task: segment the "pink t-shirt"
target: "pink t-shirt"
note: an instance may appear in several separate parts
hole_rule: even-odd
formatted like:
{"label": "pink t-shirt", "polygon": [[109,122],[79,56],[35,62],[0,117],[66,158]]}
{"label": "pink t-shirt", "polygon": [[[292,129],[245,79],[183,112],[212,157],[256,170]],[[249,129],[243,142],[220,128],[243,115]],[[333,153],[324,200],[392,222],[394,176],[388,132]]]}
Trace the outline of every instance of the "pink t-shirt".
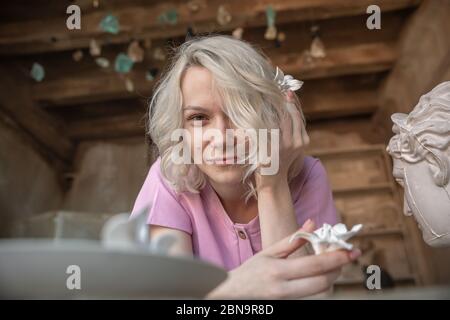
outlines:
{"label": "pink t-shirt", "polygon": [[[229,270],[236,268],[249,258],[262,249],[261,243],[260,228],[258,216],[247,224],[233,223],[223,207],[217,194],[209,183],[197,194],[186,192],[177,194],[162,177],[160,166],[160,158],[158,158],[152,166],[135,202],[132,215],[138,212],[148,204],[152,204],[148,217],[148,224],[162,226],[181,230],[191,235],[194,255]],[[333,225],[337,222],[337,214],[325,169],[319,160],[309,156],[304,158],[304,165],[302,171],[291,183],[292,196],[298,224],[301,226],[310,217],[319,228],[324,222]]]}

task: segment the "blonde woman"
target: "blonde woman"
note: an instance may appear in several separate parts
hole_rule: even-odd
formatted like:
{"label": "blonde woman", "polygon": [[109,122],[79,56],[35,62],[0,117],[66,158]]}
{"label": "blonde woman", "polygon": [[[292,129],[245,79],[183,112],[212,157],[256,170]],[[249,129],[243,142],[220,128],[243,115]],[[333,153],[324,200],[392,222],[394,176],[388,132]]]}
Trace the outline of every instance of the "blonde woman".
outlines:
{"label": "blonde woman", "polygon": [[[190,40],[177,49],[171,64],[157,85],[149,106],[148,121],[148,134],[157,147],[160,156],[152,166],[134,205],[133,214],[151,203],[148,219],[152,236],[172,233],[178,240],[172,250],[172,254],[188,254],[216,264],[230,271],[238,268],[257,253],[275,246],[280,246],[280,241],[296,231],[303,225],[308,229],[327,223],[334,225],[338,220],[325,170],[319,160],[303,155],[303,146],[309,142],[299,102],[292,90],[298,89],[300,83],[282,75],[278,69],[273,67],[264,56],[246,42],[225,36],[210,36]],[[279,129],[279,135],[270,135],[269,141],[270,146],[279,141],[279,166],[275,174],[262,174],[262,165],[256,162],[241,164],[236,163],[237,158],[227,158],[229,147],[224,145],[224,140],[194,134],[200,128],[204,130],[213,129],[226,135],[226,129]],[[181,146],[186,147],[193,155],[198,147],[225,150],[223,158],[200,162],[174,163],[173,153]],[[183,129],[187,134],[175,142],[172,133],[178,129]],[[336,271],[333,277],[327,276],[329,286],[337,275]],[[234,150],[237,146],[237,138],[233,137]],[[304,255],[298,249],[294,256]],[[320,272],[331,272],[324,266]]]}

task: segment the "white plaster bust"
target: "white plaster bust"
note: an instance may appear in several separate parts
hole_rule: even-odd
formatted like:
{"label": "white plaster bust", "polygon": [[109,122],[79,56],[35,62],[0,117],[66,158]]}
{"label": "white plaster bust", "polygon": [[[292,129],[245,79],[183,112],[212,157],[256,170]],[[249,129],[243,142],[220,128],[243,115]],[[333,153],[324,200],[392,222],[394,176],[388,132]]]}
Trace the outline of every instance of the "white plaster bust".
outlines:
{"label": "white plaster bust", "polygon": [[408,114],[395,113],[391,117],[394,124],[393,129],[394,135],[390,141],[387,150],[393,159],[393,175],[396,180],[404,189],[404,213],[408,216],[414,215],[422,232],[424,241],[429,245],[435,247],[450,246],[450,185],[449,181],[450,175],[450,80],[438,85],[430,92],[422,96],[413,110]]}

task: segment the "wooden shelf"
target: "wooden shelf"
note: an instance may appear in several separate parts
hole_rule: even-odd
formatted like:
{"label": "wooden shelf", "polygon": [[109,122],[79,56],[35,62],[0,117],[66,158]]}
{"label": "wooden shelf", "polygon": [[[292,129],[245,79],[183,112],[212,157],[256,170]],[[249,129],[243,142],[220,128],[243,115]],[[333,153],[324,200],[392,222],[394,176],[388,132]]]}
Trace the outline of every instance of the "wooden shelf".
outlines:
{"label": "wooden shelf", "polygon": [[403,236],[404,234],[403,230],[399,227],[400,228],[394,228],[378,229],[366,231],[361,232],[355,235],[355,237],[370,237],[379,236],[394,235],[398,235]]}
{"label": "wooden shelf", "polygon": [[347,187],[333,188],[333,194],[336,195],[350,193],[366,192],[377,191],[386,191],[391,192],[393,191],[393,187],[391,183],[387,182],[385,183],[379,183],[370,185],[351,187]]}
{"label": "wooden shelf", "polygon": [[315,157],[324,157],[343,156],[347,156],[353,154],[358,154],[379,153],[381,156],[385,150],[386,146],[382,144],[376,144],[374,145],[361,146],[350,148],[334,148],[324,149],[308,150],[307,153],[308,154]]}

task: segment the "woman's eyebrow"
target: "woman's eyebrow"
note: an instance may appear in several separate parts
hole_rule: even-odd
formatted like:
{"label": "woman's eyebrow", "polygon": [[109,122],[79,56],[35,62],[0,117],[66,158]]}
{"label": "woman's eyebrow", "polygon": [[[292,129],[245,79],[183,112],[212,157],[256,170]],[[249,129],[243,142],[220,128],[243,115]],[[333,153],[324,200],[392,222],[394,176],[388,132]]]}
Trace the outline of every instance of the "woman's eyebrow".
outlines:
{"label": "woman's eyebrow", "polygon": [[184,107],[184,110],[195,110],[199,111],[208,112],[208,109],[198,106],[188,106]]}

